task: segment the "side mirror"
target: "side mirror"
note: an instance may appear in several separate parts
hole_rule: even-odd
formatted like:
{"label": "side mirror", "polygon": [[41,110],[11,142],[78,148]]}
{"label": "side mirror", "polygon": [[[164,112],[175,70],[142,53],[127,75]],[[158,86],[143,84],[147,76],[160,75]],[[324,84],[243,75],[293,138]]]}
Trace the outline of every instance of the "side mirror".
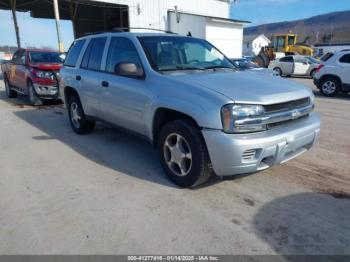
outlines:
{"label": "side mirror", "polygon": [[115,74],[122,76],[129,77],[137,78],[141,78],[144,76],[144,72],[142,68],[136,64],[131,62],[123,62],[116,65],[115,66],[114,70]]}

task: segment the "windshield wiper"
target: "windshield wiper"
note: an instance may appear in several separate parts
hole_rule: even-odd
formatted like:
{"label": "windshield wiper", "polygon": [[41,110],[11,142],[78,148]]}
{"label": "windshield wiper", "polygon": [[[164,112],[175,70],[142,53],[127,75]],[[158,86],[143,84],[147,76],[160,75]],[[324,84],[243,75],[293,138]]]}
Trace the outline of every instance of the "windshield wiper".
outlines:
{"label": "windshield wiper", "polygon": [[204,67],[205,70],[210,69],[219,69],[221,68],[226,69],[230,69],[235,70],[235,68],[227,66],[219,65],[214,65],[210,66]]}

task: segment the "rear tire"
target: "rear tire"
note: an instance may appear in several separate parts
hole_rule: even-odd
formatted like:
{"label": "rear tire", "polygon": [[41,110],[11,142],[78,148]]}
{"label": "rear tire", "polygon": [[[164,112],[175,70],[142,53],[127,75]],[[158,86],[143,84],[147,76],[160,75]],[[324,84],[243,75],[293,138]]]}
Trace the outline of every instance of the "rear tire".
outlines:
{"label": "rear tire", "polygon": [[13,90],[12,89],[10,84],[6,76],[4,76],[4,81],[6,94],[8,98],[13,98],[17,97],[17,92],[16,92]]}
{"label": "rear tire", "polygon": [[43,105],[43,102],[41,98],[37,95],[32,82],[30,81],[28,81],[28,93],[29,103],[34,106],[39,106]]}
{"label": "rear tire", "polygon": [[206,182],[213,173],[210,167],[210,161],[205,142],[198,128],[189,120],[175,120],[166,124],[160,131],[158,142],[158,148],[162,167],[169,178],[172,181],[177,185],[184,188],[193,188]]}
{"label": "rear tire", "polygon": [[323,79],[322,80],[319,85],[321,93],[325,96],[329,97],[333,97],[337,95],[339,93],[340,89],[340,83],[336,78],[332,77],[327,77]]}
{"label": "rear tire", "polygon": [[315,72],[316,74],[316,69],[315,69],[311,71],[310,74],[311,78],[314,78]]}
{"label": "rear tire", "polygon": [[74,131],[78,134],[85,134],[89,133],[94,129],[95,123],[95,122],[87,120],[82,106],[79,98],[74,95],[69,98],[68,107],[68,112],[70,123]]}

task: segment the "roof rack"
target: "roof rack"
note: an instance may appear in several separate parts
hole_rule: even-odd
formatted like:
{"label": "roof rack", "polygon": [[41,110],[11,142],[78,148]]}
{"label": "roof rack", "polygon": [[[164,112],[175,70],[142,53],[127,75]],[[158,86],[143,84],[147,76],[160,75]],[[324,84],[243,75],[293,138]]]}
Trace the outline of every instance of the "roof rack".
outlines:
{"label": "roof rack", "polygon": [[117,27],[119,28],[114,28],[110,30],[104,31],[91,32],[83,34],[81,37],[92,35],[107,33],[115,33],[120,32],[118,33],[128,32],[131,30],[146,30],[153,31],[162,32],[170,34],[177,34],[171,31],[158,29],[151,28],[135,27]]}

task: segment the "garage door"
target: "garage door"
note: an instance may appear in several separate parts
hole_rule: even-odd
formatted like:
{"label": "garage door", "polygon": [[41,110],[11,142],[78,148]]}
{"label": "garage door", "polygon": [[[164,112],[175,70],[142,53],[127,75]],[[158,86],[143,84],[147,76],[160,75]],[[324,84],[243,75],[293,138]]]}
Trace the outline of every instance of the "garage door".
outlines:
{"label": "garage door", "polygon": [[232,58],[237,58],[242,57],[243,28],[243,25],[231,22],[218,20],[214,19],[207,19],[206,28],[206,39],[214,45],[224,53],[227,57]]}

